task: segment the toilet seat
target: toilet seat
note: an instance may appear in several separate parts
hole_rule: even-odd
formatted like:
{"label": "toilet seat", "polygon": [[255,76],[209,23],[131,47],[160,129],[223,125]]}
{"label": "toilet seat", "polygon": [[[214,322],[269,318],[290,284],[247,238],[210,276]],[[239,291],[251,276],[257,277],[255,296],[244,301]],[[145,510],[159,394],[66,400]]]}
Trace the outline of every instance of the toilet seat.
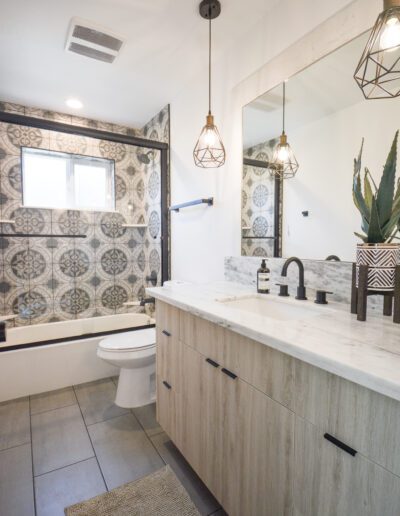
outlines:
{"label": "toilet seat", "polygon": [[104,351],[117,352],[134,352],[154,348],[156,344],[156,333],[154,328],[145,328],[147,329],[116,334],[101,340],[98,347]]}

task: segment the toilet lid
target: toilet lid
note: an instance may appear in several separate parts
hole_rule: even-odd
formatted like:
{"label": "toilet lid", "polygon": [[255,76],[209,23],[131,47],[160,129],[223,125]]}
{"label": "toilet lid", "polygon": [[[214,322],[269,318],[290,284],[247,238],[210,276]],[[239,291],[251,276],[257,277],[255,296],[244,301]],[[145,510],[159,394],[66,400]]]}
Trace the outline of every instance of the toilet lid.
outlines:
{"label": "toilet lid", "polygon": [[120,334],[113,335],[100,341],[99,348],[112,351],[117,351],[140,350],[155,346],[156,340],[156,336],[155,327],[141,330],[125,332]]}

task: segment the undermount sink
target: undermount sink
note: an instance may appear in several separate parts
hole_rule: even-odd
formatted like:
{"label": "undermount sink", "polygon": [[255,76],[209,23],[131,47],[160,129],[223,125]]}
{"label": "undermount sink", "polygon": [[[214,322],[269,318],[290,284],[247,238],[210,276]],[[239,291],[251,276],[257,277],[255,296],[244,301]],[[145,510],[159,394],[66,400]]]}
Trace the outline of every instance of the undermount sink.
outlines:
{"label": "undermount sink", "polygon": [[305,301],[298,301],[298,306],[296,301],[289,301],[279,300],[273,297],[257,295],[240,298],[232,298],[216,300],[231,308],[251,313],[257,315],[269,317],[276,320],[285,321],[299,319],[303,319],[320,315],[325,309],[318,308]]}

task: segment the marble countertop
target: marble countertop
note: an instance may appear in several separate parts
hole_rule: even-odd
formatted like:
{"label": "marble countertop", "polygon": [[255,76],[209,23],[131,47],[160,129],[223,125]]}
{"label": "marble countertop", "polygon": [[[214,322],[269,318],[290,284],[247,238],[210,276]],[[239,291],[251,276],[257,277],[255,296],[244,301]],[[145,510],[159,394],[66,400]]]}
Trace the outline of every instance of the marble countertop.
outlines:
{"label": "marble countertop", "polygon": [[268,295],[276,301],[319,311],[315,316],[282,321],[231,307],[217,300],[229,298],[234,299],[256,294],[254,288],[226,281],[205,284],[171,283],[161,287],[145,289],[149,295],[262,343],[325,370],[380,393],[400,401],[400,326],[393,323],[391,318],[375,313],[369,313],[367,322],[356,321],[356,316],[349,313],[349,306],[338,303],[330,303],[326,305],[315,305],[312,300],[306,301],[298,301],[293,298],[280,298],[274,295]]}

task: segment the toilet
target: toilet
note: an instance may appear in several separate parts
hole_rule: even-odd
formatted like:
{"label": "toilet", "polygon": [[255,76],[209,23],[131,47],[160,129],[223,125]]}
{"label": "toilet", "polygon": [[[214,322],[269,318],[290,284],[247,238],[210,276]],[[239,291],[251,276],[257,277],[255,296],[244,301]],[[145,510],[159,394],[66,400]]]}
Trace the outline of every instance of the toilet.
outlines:
{"label": "toilet", "polygon": [[101,340],[98,346],[97,352],[97,356],[109,363],[120,368],[120,372],[116,397],[115,401],[116,405],[126,408],[133,408],[149,404],[155,400],[155,369],[156,347],[156,335],[155,328],[148,328],[140,330],[126,332],[114,335]]}

